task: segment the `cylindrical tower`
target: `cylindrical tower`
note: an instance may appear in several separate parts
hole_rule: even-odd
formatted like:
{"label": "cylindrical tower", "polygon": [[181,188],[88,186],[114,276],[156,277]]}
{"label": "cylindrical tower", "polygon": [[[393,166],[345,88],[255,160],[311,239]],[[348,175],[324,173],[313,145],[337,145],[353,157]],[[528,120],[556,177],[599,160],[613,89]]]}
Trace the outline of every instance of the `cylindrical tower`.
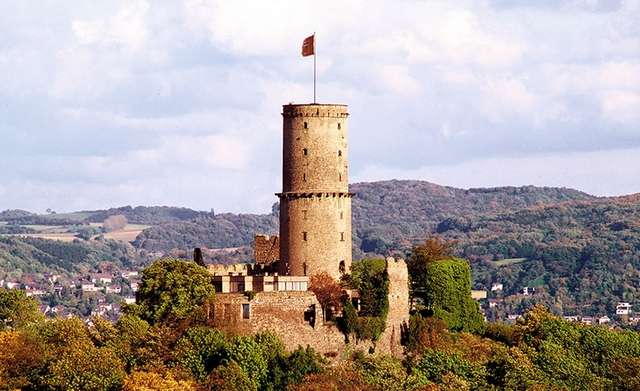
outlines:
{"label": "cylindrical tower", "polygon": [[348,189],[347,105],[314,104],[294,105],[283,105],[283,192],[277,194],[280,199],[280,273],[288,275],[310,275],[325,272],[338,280],[342,274],[350,272],[352,256],[351,225],[351,194]]}

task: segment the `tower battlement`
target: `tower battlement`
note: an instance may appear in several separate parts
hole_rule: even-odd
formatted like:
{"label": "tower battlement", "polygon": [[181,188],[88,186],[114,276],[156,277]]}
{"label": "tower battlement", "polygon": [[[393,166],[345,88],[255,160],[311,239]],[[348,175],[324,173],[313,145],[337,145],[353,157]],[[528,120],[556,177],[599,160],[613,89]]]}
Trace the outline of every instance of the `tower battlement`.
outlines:
{"label": "tower battlement", "polygon": [[291,104],[283,106],[282,116],[286,118],[305,117],[317,117],[340,118],[344,118],[348,117],[348,106],[341,104]]}

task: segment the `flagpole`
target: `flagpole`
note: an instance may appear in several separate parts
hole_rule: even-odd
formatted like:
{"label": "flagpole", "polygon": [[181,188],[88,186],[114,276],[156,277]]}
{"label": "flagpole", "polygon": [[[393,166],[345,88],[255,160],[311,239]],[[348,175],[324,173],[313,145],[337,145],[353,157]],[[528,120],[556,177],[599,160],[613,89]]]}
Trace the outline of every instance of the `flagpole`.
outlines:
{"label": "flagpole", "polygon": [[316,103],[316,61],[317,45],[315,37],[315,31],[313,35],[314,36],[313,40],[314,50],[314,93],[314,99],[313,101],[315,105]]}

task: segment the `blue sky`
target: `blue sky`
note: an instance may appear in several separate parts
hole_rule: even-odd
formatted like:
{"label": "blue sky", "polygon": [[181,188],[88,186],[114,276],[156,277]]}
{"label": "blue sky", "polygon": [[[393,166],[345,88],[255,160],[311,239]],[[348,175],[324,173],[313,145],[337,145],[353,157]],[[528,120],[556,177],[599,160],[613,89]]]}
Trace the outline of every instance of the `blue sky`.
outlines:
{"label": "blue sky", "polygon": [[65,211],[127,205],[175,205],[207,210],[242,212],[268,212],[280,187],[281,145],[281,105],[289,102],[306,103],[312,99],[312,59],[299,56],[301,40],[315,30],[318,42],[318,97],[321,102],[350,104],[350,173],[352,182],[399,178],[421,179],[452,186],[471,187],[527,184],[571,187],[599,195],[640,193],[640,0],[494,1],[155,1],[129,0],[104,2],[21,1],[0,3],[0,208]]}

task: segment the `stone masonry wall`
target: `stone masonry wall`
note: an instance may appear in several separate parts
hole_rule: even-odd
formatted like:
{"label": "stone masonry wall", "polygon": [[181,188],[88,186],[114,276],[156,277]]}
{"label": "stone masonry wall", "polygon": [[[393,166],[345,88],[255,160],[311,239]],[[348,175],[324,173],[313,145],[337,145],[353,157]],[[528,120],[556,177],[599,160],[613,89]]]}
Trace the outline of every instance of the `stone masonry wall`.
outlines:
{"label": "stone masonry wall", "polygon": [[[289,351],[301,346],[310,346],[320,353],[332,358],[344,357],[345,352],[356,350],[368,351],[374,345],[368,341],[357,342],[352,337],[350,343],[346,345],[344,335],[332,324],[325,324],[322,320],[321,306],[312,291],[304,292],[258,292],[251,302],[244,294],[238,293],[217,294],[212,324],[216,327],[241,334],[254,334],[258,332],[270,331],[279,336]],[[385,330],[375,345],[375,354],[390,354],[398,357],[402,356],[401,336],[404,328],[408,325],[409,316],[408,272],[404,261],[387,258],[387,268],[389,279],[389,311]],[[249,304],[249,319],[243,319],[243,304]]]}
{"label": "stone masonry wall", "polygon": [[280,195],[280,219],[281,263],[280,273],[296,275],[312,274],[326,272],[338,280],[342,271],[349,271],[351,263],[351,195],[348,191],[347,105],[330,105],[310,104],[306,105],[284,105],[283,110],[283,189]]}
{"label": "stone masonry wall", "polygon": [[257,265],[269,265],[280,259],[280,243],[278,235],[264,235],[260,234],[255,236],[254,249],[255,260]]}

